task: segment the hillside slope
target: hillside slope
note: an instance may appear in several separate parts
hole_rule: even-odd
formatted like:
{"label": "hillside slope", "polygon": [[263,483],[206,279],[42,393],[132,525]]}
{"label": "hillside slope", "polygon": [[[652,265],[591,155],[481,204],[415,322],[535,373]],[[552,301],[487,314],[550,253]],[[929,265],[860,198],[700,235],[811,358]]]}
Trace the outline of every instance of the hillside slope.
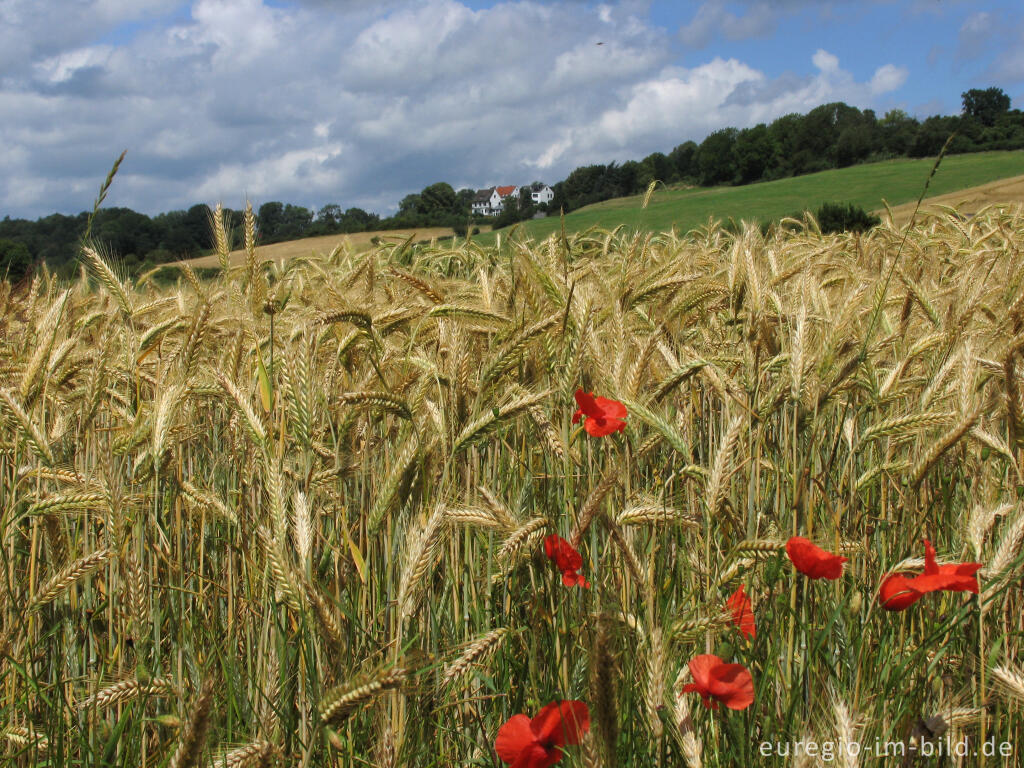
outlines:
{"label": "hillside slope", "polygon": [[[934,159],[908,160],[903,159],[828,171],[810,175],[737,187],[693,188],[657,188],[646,210],[642,208],[642,195],[619,198],[587,206],[565,216],[566,232],[578,232],[594,226],[610,229],[620,225],[645,231],[686,230],[706,224],[710,218],[761,221],[793,214],[828,201],[850,202],[882,215],[888,202],[898,223],[906,223],[934,163]],[[925,207],[939,205],[962,207],[971,214],[989,203],[1024,202],[1024,150],[945,157],[929,186]],[[413,233],[415,241],[450,236],[452,229],[437,227],[321,236],[258,246],[259,259],[280,261],[313,253],[326,253],[346,241],[356,252],[370,248],[375,237],[386,240],[403,240]],[[517,225],[520,232],[541,240],[560,228],[558,215]],[[217,256],[213,254],[189,260],[192,267],[217,267]],[[486,232],[474,238],[483,243],[493,243],[496,235]],[[243,250],[231,253],[232,264],[244,259]]]}
{"label": "hillside slope", "polygon": [[[927,197],[922,206],[922,212],[937,212],[940,206],[953,207],[966,214],[974,214],[986,206],[994,204],[1015,203],[1024,204],[1024,174],[945,194]],[[914,211],[916,200],[891,208],[895,222],[899,225],[905,225]]]}
{"label": "hillside slope", "polygon": [[[581,231],[594,226],[610,229],[620,225],[639,230],[662,231],[673,228],[684,231],[706,224],[709,219],[760,221],[776,219],[808,209],[815,209],[825,202],[850,202],[869,210],[882,210],[887,202],[891,206],[914,205],[934,164],[933,158],[914,160],[903,159],[855,166],[769,182],[733,187],[695,188],[657,188],[646,210],[642,208],[642,195],[619,198],[584,207],[565,216],[566,232]],[[1007,180],[1024,174],[1024,151],[1007,151],[945,157],[928,187],[929,201],[939,196],[953,202],[973,188]],[[988,193],[978,193],[977,200],[1007,202],[1024,201],[1024,184],[1011,184],[992,187]],[[543,239],[560,228],[558,215],[519,224],[521,233]],[[482,242],[492,242],[494,235],[480,235]]]}

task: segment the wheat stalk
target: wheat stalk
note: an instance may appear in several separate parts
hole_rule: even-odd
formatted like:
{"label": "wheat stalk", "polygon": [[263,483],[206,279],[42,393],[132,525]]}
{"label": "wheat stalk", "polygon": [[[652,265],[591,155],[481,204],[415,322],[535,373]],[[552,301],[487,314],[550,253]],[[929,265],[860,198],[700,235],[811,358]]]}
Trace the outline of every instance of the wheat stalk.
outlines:
{"label": "wheat stalk", "polygon": [[676,729],[682,752],[687,768],[702,768],[703,764],[702,756],[703,750],[702,742],[695,728],[689,704],[688,694],[682,690],[689,678],[689,670],[685,668],[679,672],[674,685],[674,714]]}
{"label": "wheat stalk", "polygon": [[78,704],[79,711],[94,708],[98,710],[104,709],[119,703],[133,699],[141,695],[150,696],[172,696],[176,694],[176,690],[172,681],[167,678],[155,678],[144,684],[134,678],[129,678],[107,686],[82,701]]}
{"label": "wheat stalk", "polygon": [[602,503],[606,497],[620,482],[617,469],[610,469],[602,478],[588,496],[576,518],[576,522],[569,540],[573,547],[578,549],[583,536],[600,508]]}
{"label": "wheat stalk", "polygon": [[89,554],[71,563],[45,583],[32,600],[29,606],[31,610],[38,610],[47,604],[56,600],[69,590],[76,584],[111,559],[114,553],[108,549],[102,549]]}
{"label": "wheat stalk", "polygon": [[440,688],[449,685],[464,674],[474,663],[479,663],[483,658],[496,652],[510,631],[505,626],[486,633],[467,644],[460,656],[446,666],[441,674]]}
{"label": "wheat stalk", "polygon": [[276,750],[273,744],[266,741],[258,740],[231,750],[214,763],[215,768],[264,768],[269,765],[275,754]]}
{"label": "wheat stalk", "polygon": [[320,705],[320,719],[323,724],[340,724],[358,708],[386,691],[399,687],[405,682],[409,674],[404,668],[395,667],[380,672],[367,683],[351,688],[338,688],[325,695]]}
{"label": "wheat stalk", "polygon": [[406,617],[414,612],[422,592],[426,574],[436,557],[444,527],[445,514],[443,505],[438,505],[419,529],[411,528],[408,535],[403,563],[402,574],[397,600],[401,617]]}
{"label": "wheat stalk", "polygon": [[210,725],[210,717],[214,699],[215,685],[213,678],[209,678],[204,681],[199,694],[193,706],[192,713],[185,727],[179,744],[168,764],[170,768],[191,768],[199,763],[201,754],[204,750]]}

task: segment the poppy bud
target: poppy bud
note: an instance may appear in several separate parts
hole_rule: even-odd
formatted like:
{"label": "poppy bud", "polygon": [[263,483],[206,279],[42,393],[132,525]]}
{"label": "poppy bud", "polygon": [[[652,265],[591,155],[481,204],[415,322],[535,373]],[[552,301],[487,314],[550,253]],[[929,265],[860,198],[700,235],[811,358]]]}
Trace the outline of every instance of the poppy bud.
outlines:
{"label": "poppy bud", "polygon": [[850,597],[848,604],[850,612],[855,615],[860,613],[862,605],[862,597],[860,592],[853,592]]}

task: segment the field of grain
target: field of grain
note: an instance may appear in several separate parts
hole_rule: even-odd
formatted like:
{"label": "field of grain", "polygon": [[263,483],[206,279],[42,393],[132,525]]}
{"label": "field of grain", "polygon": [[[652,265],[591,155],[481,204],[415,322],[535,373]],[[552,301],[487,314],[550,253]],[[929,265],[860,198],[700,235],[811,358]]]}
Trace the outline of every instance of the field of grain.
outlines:
{"label": "field of grain", "polygon": [[[948,193],[927,197],[922,208],[925,213],[937,213],[946,208],[955,209],[959,215],[969,216],[985,207],[993,205],[1024,204],[1024,176],[1016,176]],[[915,211],[915,202],[909,202],[889,209],[897,225],[904,226],[909,223]],[[876,211],[880,217],[888,213],[884,208]]]}
{"label": "field of grain", "polygon": [[[902,764],[867,750],[904,749],[912,763],[953,765],[1001,764],[1018,765],[1024,744],[1022,627],[1024,259],[1024,210],[989,207],[967,220],[944,214],[921,218],[909,232],[887,223],[862,236],[702,227],[684,235],[597,231],[543,240],[503,237],[500,245],[392,245],[263,263],[252,243],[239,264],[221,246],[219,276],[202,282],[187,267],[174,287],[125,283],[89,248],[81,280],[67,286],[44,274],[17,289],[0,282],[0,497],[4,597],[0,607],[0,751],[17,766],[499,766],[495,740],[552,702],[569,699],[588,712],[559,766],[817,766],[791,743],[826,745],[838,765]],[[877,597],[884,575],[929,569],[923,538],[935,544],[941,574],[978,562],[979,591],[932,591],[901,611],[884,610]],[[706,653],[750,671],[754,698],[742,709],[703,707],[689,663]],[[791,564],[784,544],[796,535],[848,559],[837,578],[811,578]],[[600,437],[575,414],[578,389],[623,403],[626,428]],[[743,634],[725,604],[743,585],[757,632]],[[580,563],[551,561],[544,545],[556,533],[580,551]],[[560,733],[515,765],[551,765]],[[966,754],[938,762],[936,738]]]}
{"label": "field of grain", "polygon": [[[452,236],[454,230],[444,227],[426,227],[422,228],[378,231],[318,236],[283,242],[257,246],[257,258],[261,261],[273,261],[282,262],[295,257],[306,257],[320,253],[329,253],[336,248],[348,248],[355,252],[361,252],[373,247],[374,242],[391,243],[401,242],[411,237],[414,242]],[[217,267],[219,262],[217,253],[188,260],[192,269]],[[229,260],[232,265],[244,264],[246,256],[245,249],[231,251]]]}

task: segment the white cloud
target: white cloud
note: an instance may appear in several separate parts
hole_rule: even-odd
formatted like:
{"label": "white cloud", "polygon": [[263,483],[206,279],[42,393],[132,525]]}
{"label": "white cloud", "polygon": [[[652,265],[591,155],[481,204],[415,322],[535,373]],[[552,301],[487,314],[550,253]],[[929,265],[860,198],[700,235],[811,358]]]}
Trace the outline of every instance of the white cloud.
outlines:
{"label": "white cloud", "polygon": [[971,83],[972,87],[1002,86],[1011,97],[1015,108],[1020,108],[1024,93],[1007,86],[1024,84],[1024,14],[1019,12],[1015,18],[1004,12],[990,14],[988,19],[979,21],[973,17],[969,17],[960,31],[960,49],[957,54],[964,59],[970,59],[975,45],[984,52],[975,57],[992,56],[983,74],[984,80],[980,79]]}
{"label": "white cloud", "polygon": [[339,169],[331,167],[331,162],[343,153],[342,143],[331,143],[310,148],[288,151],[282,155],[248,163],[230,163],[221,165],[198,186],[195,193],[199,199],[229,201],[237,198],[242,190],[248,195],[264,198],[274,193],[279,182],[283,178],[307,185],[309,189],[316,190],[338,185],[343,182],[343,174]]}
{"label": "white cloud", "polygon": [[193,40],[199,45],[212,44],[216,50],[212,63],[219,68],[239,68],[262,57],[272,55],[280,39],[288,37],[292,19],[283,12],[264,5],[262,0],[199,0],[193,7],[192,14],[195,24],[185,30],[194,30]]}
{"label": "white cloud", "polygon": [[998,32],[995,15],[985,11],[973,13],[965,19],[958,32],[957,58],[961,60],[973,60],[984,54],[992,39]]}
{"label": "white cloud", "polygon": [[889,64],[885,64],[876,70],[871,80],[869,85],[871,93],[877,95],[887,93],[899,89],[906,82],[908,75],[908,71],[904,68]]}
{"label": "white cloud", "polygon": [[665,151],[688,138],[699,140],[714,130],[727,126],[742,128],[769,121],[790,112],[806,112],[823,103],[841,101],[865,108],[871,106],[873,95],[897,89],[906,78],[907,71],[889,64],[880,67],[870,82],[860,83],[848,72],[842,69],[836,56],[820,49],[811,58],[819,74],[801,78],[790,76],[770,79],[762,72],[738,60],[716,58],[706,64],[690,69],[666,67],[653,77],[632,85],[621,106],[607,109],[591,124],[563,127],[530,162],[535,168],[542,170],[610,159],[638,159],[651,151]]}
{"label": "white cloud", "polygon": [[818,49],[812,58],[812,64],[824,74],[833,73],[838,71],[839,60],[836,56],[822,49]]}
{"label": "white cloud", "polygon": [[605,112],[594,127],[595,140],[608,145],[625,147],[633,140],[644,136],[661,137],[681,125],[705,133],[714,126],[717,110],[740,83],[764,80],[763,74],[734,59],[724,60],[717,58],[708,63],[690,70],[669,69],[661,71],[657,78],[633,86],[630,98],[623,107]]}
{"label": "white cloud", "polygon": [[452,0],[433,0],[415,8],[398,12],[369,26],[360,33],[343,57],[344,65],[350,81],[363,90],[374,90],[378,88],[397,88],[403,90],[424,84],[432,78],[463,73],[465,65],[483,63],[473,60],[473,46],[457,39],[459,33],[471,34],[479,16],[464,6]]}
{"label": "white cloud", "polygon": [[[410,192],[444,179],[457,186],[559,180],[577,165],[638,158],[728,125],[742,127],[838,99],[862,106],[902,85],[907,73],[891,64],[880,66],[868,82],[858,82],[831,53],[820,51],[800,69],[809,74],[774,77],[740,58],[712,57],[685,68],[677,65],[678,43],[665,29],[650,26],[647,4],[639,0],[601,4],[547,0],[502,0],[476,11],[455,0],[327,1],[194,0],[185,7],[171,0],[67,2],[68,12],[57,27],[29,0],[0,0],[5,12],[12,8],[12,25],[0,27],[0,114],[19,116],[0,125],[0,214],[36,216],[87,209],[113,160],[126,147],[129,153],[106,202],[152,213],[218,200],[237,207],[247,196],[319,205],[330,202],[382,211]],[[764,0],[715,22],[736,38],[759,33],[773,22],[765,14],[791,8]],[[3,67],[10,50],[17,52],[17,63]]]}

